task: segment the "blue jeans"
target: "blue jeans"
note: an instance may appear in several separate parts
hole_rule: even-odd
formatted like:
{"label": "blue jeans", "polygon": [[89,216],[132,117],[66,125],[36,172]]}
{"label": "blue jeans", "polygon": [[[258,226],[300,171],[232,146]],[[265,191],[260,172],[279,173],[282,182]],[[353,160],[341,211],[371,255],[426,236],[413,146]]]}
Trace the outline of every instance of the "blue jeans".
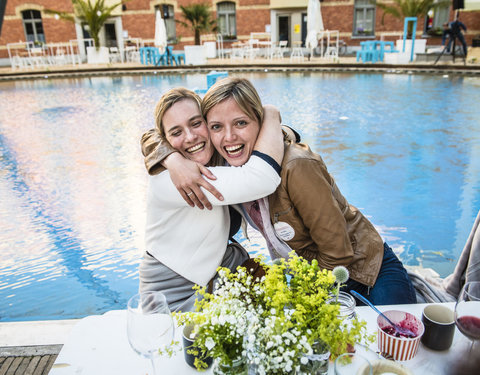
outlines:
{"label": "blue jeans", "polygon": [[[370,288],[367,286],[351,279],[347,281],[346,286],[341,290],[348,291],[353,289],[376,305],[407,304],[417,303],[416,298],[415,290],[411,282],[403,265],[389,246],[384,242],[384,254],[381,268],[374,286]],[[356,300],[357,305],[364,305],[361,301]]]}

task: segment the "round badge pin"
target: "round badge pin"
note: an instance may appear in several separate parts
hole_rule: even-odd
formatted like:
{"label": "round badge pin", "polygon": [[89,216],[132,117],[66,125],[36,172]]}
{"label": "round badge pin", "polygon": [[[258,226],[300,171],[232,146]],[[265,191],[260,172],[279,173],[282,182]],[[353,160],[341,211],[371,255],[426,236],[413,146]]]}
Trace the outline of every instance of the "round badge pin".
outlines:
{"label": "round badge pin", "polygon": [[292,226],[285,222],[278,222],[274,224],[274,228],[277,234],[282,240],[287,241],[291,240],[295,236],[295,232]]}

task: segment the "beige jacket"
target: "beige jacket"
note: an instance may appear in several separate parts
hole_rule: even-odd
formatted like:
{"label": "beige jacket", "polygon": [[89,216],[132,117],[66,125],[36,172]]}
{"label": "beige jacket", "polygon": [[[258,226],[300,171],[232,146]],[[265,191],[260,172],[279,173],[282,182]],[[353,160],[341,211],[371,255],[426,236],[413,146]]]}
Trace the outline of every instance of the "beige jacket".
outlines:
{"label": "beige jacket", "polygon": [[311,151],[307,145],[286,143],[281,175],[281,183],[275,192],[269,196],[270,215],[273,224],[284,222],[294,230],[286,230],[286,238],[294,237],[286,241],[290,247],[307,260],[317,259],[321,268],[332,269],[338,265],[344,265],[349,269],[351,278],[365,285],[373,286],[379,273],[383,258],[383,241],[374,227],[357,208],[349,204],[340,192],[321,157]]}

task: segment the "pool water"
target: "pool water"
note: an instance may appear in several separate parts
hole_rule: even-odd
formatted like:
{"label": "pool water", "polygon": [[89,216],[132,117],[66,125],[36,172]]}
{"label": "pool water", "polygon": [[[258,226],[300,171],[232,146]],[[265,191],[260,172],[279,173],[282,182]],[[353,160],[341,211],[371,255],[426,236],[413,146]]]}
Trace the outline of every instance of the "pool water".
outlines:
{"label": "pool water", "polygon": [[[77,318],[125,307],[128,299],[138,288],[138,264],[144,245],[146,175],[138,141],[142,133],[153,126],[153,109],[162,92],[172,87],[206,88],[205,74],[109,77],[5,82],[0,83],[0,302],[0,321]],[[452,272],[480,207],[480,107],[478,103],[480,79],[476,77],[386,74],[311,73],[306,72],[262,73],[241,74],[253,82],[265,103],[275,104],[281,109],[283,122],[296,128],[315,151],[321,154],[344,195],[368,216],[405,264],[434,268],[442,277]],[[239,235],[251,252],[266,252],[263,245],[249,244]]]}

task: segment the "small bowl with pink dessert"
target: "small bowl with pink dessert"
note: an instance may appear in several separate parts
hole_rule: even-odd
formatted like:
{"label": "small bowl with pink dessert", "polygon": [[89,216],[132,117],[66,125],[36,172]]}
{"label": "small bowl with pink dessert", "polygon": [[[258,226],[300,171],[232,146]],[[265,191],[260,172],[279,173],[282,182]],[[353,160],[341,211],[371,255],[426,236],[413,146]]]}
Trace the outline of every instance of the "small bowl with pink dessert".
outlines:
{"label": "small bowl with pink dessert", "polygon": [[424,332],[424,326],[421,320],[409,313],[397,310],[391,310],[382,313],[394,323],[400,327],[409,329],[414,335],[406,335],[399,332],[385,319],[379,315],[377,319],[378,336],[377,337],[378,347],[380,351],[398,361],[405,361],[414,358],[417,352],[420,340]]}

